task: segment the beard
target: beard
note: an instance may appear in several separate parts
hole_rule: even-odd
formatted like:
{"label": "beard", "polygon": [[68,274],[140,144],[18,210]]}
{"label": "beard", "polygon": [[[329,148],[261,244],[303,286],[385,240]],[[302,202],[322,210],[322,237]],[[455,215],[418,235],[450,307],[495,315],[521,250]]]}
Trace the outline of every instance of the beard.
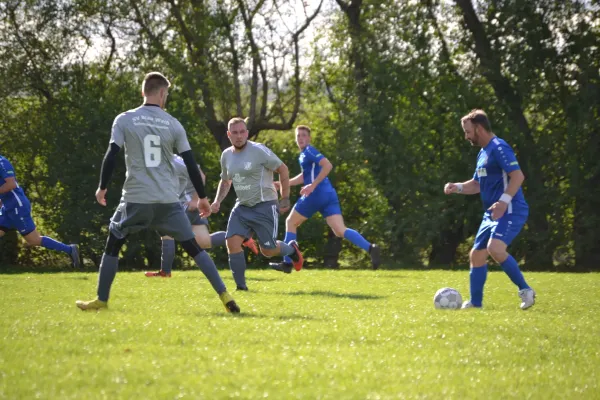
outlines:
{"label": "beard", "polygon": [[247,141],[246,141],[240,146],[239,146],[235,144],[232,145],[238,150],[242,150],[247,144]]}

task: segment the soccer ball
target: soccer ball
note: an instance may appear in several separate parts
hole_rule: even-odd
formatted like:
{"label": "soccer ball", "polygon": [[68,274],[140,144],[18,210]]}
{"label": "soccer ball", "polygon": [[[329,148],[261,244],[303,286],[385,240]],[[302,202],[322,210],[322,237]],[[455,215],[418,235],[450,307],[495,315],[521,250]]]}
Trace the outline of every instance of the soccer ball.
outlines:
{"label": "soccer ball", "polygon": [[459,292],[452,288],[441,288],[435,293],[434,298],[434,305],[436,309],[459,309],[462,304],[462,298]]}

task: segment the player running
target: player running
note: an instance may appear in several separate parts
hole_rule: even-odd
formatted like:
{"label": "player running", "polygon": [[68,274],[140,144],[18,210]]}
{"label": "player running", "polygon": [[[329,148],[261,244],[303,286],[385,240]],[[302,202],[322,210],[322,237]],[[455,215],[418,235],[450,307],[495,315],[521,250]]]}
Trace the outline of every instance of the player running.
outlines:
{"label": "player running", "polygon": [[109,235],[100,266],[96,299],[89,301],[77,301],[76,305],[83,310],[106,308],[111,287],[117,271],[119,252],[128,235],[146,228],[155,229],[163,235],[168,235],[179,241],[186,252],[191,256],[208,279],[229,312],[239,313],[240,309],[227,291],[212,259],[197,243],[190,223],[179,201],[178,181],[171,161],[175,152],[180,153],[199,198],[198,207],[204,217],[210,215],[210,206],[206,196],[200,172],[195,161],[184,129],[179,121],[163,110],[167,99],[170,83],[161,73],[153,72],[146,75],[142,85],[143,105],[118,115],[113,124],[109,148],[102,164],[100,185],[96,193],[97,203],[106,206],[105,196],[108,183],[114,168],[116,157],[121,148],[125,147],[126,179],[123,187],[121,201],[109,225]]}
{"label": "player running", "polygon": [[31,215],[31,204],[29,200],[25,195],[24,191],[17,182],[14,168],[8,160],[0,155],[0,238],[4,236],[9,230],[17,230],[25,240],[29,246],[41,246],[45,248],[62,252],[70,255],[73,267],[79,267],[80,264],[78,246],[74,244],[67,245],[46,236],[41,236],[37,229]]}
{"label": "player running", "polygon": [[[292,241],[288,244],[277,240],[279,214],[288,211],[290,206],[289,195],[289,175],[287,167],[272,151],[262,144],[248,141],[248,132],[245,121],[240,118],[232,118],[228,124],[228,136],[233,146],[223,151],[221,158],[221,178],[215,200],[211,206],[212,212],[218,212],[222,201],[230,190],[232,182],[238,198],[228,220],[226,243],[229,255],[229,264],[238,290],[248,290],[245,277],[246,264],[242,246],[243,240],[253,231],[257,234],[261,253],[267,257],[282,255],[291,257],[294,266],[298,271],[302,268],[303,258],[296,242]],[[280,175],[282,198],[278,205],[278,197],[273,181],[274,171]]]}
{"label": "player running", "polygon": [[[290,180],[290,186],[297,185],[304,185],[299,193],[303,196],[296,203],[291,213],[286,220],[286,232],[284,240],[287,243],[296,239],[298,227],[317,212],[320,212],[337,237],[343,237],[370,254],[372,269],[377,269],[381,263],[380,247],[375,244],[368,242],[360,233],[345,226],[337,193],[328,178],[333,166],[329,160],[311,145],[311,129],[305,125],[298,125],[296,129],[296,142],[300,150],[299,163],[303,172]],[[287,273],[292,273],[291,260],[285,256],[282,263],[270,263],[272,268]]]}
{"label": "player running", "polygon": [[515,259],[507,252],[507,247],[517,236],[525,224],[529,213],[529,207],[524,197],[521,187],[525,178],[512,149],[505,141],[495,136],[491,130],[491,125],[484,110],[475,109],[461,119],[465,137],[472,145],[481,147],[477,160],[476,170],[472,180],[460,183],[447,183],[444,188],[445,194],[457,193],[467,195],[480,193],[485,212],[470,254],[470,300],[464,302],[462,308],[482,307],[484,285],[487,278],[487,259],[489,255],[502,266],[504,271],[518,288],[521,301],[521,309],[525,310],[534,305],[536,293],[526,282]]}

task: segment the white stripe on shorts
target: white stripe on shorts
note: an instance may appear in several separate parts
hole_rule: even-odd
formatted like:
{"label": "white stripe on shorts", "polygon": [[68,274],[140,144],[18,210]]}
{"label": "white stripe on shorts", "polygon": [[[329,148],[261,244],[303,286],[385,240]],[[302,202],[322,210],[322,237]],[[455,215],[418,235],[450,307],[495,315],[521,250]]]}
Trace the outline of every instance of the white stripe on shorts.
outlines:
{"label": "white stripe on shorts", "polygon": [[277,205],[273,205],[272,208],[274,221],[273,238],[276,241],[278,233],[278,222]]}

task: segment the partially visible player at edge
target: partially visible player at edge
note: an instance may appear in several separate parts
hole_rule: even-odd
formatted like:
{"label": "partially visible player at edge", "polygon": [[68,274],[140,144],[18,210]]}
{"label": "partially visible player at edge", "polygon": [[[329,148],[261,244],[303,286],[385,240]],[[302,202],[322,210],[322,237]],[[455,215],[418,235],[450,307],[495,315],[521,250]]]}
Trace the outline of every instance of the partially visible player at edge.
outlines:
{"label": "partially visible player at edge", "polygon": [[[243,240],[253,231],[257,234],[261,253],[267,257],[290,255],[296,270],[303,269],[303,255],[294,240],[288,244],[277,240],[279,215],[290,209],[289,192],[289,174],[287,166],[269,149],[261,143],[249,141],[246,123],[242,118],[233,118],[228,123],[228,137],[233,146],[223,150],[221,157],[221,176],[215,200],[210,207],[213,213],[219,212],[221,204],[233,184],[237,199],[228,221],[226,242],[229,256],[229,264],[238,290],[248,290],[245,277],[246,264],[242,246]],[[278,195],[273,182],[273,172],[280,174],[282,198],[278,203]]]}
{"label": "partially visible player at edge", "polygon": [[482,147],[477,158],[476,170],[471,180],[460,183],[447,183],[444,188],[445,194],[459,193],[467,195],[480,193],[485,212],[470,254],[470,300],[464,302],[462,309],[482,307],[484,285],[487,278],[487,259],[489,255],[502,266],[504,271],[519,290],[518,294],[522,301],[520,307],[524,310],[534,305],[536,293],[526,282],[515,259],[507,252],[507,247],[517,236],[525,224],[529,213],[529,207],[524,197],[521,186],[525,178],[512,149],[505,141],[495,136],[492,132],[490,123],[484,110],[475,109],[461,119],[465,137],[472,145]]}
{"label": "partially visible player at edge", "polygon": [[240,309],[227,291],[212,259],[197,243],[190,223],[179,201],[178,182],[172,160],[175,150],[181,155],[199,197],[198,206],[203,217],[210,215],[210,205],[206,197],[201,175],[192,153],[185,131],[179,121],[163,110],[167,99],[170,83],[161,73],[153,72],[146,75],[142,84],[143,106],[122,113],[115,118],[108,150],[102,164],[100,185],[96,192],[96,199],[101,205],[106,206],[105,196],[109,180],[114,169],[116,157],[121,147],[125,146],[126,178],[122,192],[122,197],[109,226],[109,235],[101,262],[98,281],[97,298],[90,301],[77,301],[76,305],[83,310],[106,308],[111,287],[118,269],[118,254],[128,235],[146,228],[157,230],[161,235],[168,235],[179,241],[186,252],[191,256],[210,282],[228,312],[240,313]]}
{"label": "partially visible player at edge", "polygon": [[[226,231],[221,231],[215,232],[211,234],[208,229],[209,223],[207,218],[202,218],[197,207],[198,201],[198,195],[190,178],[185,164],[182,158],[178,155],[174,155],[173,160],[179,184],[180,197],[179,199],[192,226],[195,236],[196,241],[201,248],[205,250],[217,247],[225,246]],[[145,277],[161,277],[166,278],[171,277],[172,267],[175,256],[175,240],[169,236],[164,236],[160,238],[162,243],[161,263],[161,267],[160,271],[149,271],[145,272]],[[252,238],[248,238],[243,242],[243,246],[248,247],[254,254],[258,255],[258,248],[255,242]],[[206,183],[206,177],[198,165],[204,185]]]}
{"label": "partially visible player at edge", "polygon": [[[297,230],[300,225],[319,211],[336,236],[346,239],[369,253],[371,258],[372,268],[377,269],[381,263],[380,248],[375,244],[369,242],[358,232],[345,226],[337,193],[328,178],[333,166],[329,160],[311,145],[311,128],[305,125],[298,125],[296,129],[296,142],[300,150],[299,161],[302,172],[290,180],[290,186],[303,185],[300,192],[302,196],[296,203],[291,213],[286,220],[286,232],[284,240],[287,243],[297,238]],[[270,263],[272,268],[287,273],[291,273],[291,260],[286,256],[282,263]]]}
{"label": "partially visible player at edge", "polygon": [[0,155],[0,238],[4,236],[6,232],[13,230],[17,230],[25,240],[29,246],[41,246],[45,248],[66,253],[70,256],[72,263],[74,267],[79,267],[79,255],[78,246],[74,244],[67,245],[46,236],[41,236],[37,229],[31,215],[31,205],[29,200],[25,195],[24,191],[17,182],[14,168],[8,160]]}

